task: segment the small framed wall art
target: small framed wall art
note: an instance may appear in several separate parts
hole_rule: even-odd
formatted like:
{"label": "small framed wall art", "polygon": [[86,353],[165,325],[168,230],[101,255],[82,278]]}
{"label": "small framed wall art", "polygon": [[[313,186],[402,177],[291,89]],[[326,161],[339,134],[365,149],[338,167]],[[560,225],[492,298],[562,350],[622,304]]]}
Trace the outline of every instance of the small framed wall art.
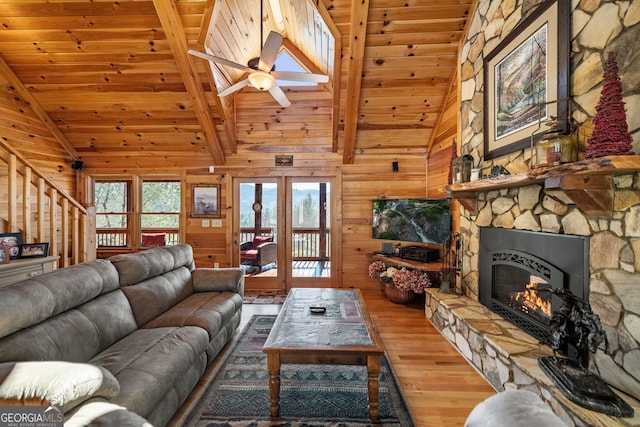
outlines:
{"label": "small framed wall art", "polygon": [[48,254],[49,242],[45,243],[22,244],[21,258],[29,258],[46,257]]}
{"label": "small framed wall art", "polygon": [[192,187],[192,208],[191,217],[221,217],[220,205],[221,201],[220,200],[220,184],[194,184]]}

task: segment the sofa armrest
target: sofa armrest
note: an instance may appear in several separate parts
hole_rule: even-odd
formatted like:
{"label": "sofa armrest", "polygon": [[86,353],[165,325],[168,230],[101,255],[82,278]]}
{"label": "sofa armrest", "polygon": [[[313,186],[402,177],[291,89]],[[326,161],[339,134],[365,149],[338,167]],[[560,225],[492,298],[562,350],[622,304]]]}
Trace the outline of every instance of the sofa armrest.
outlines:
{"label": "sofa armrest", "polygon": [[236,292],[242,296],[244,292],[244,270],[237,268],[198,268],[192,271],[193,287],[195,292],[218,292],[225,291]]}
{"label": "sofa armrest", "polygon": [[25,361],[0,363],[0,405],[6,405],[42,402],[41,404],[63,406],[65,411],[70,410],[88,399],[94,397],[110,398],[119,394],[120,386],[116,378],[108,371],[102,367],[85,363],[78,363],[59,361]]}

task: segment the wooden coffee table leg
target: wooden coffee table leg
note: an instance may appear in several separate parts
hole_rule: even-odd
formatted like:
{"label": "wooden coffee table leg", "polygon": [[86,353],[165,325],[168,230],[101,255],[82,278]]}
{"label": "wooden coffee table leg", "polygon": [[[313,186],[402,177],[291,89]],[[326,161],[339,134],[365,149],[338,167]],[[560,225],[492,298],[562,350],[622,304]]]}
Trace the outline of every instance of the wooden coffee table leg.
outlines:
{"label": "wooden coffee table leg", "polygon": [[280,408],[279,402],[280,394],[280,355],[276,352],[269,352],[267,355],[267,366],[269,373],[270,404],[270,415],[273,417],[278,417]]}
{"label": "wooden coffee table leg", "polygon": [[369,418],[372,420],[376,420],[380,418],[379,403],[379,378],[381,363],[381,356],[368,356],[367,359],[368,385],[368,399],[369,403],[368,408]]}

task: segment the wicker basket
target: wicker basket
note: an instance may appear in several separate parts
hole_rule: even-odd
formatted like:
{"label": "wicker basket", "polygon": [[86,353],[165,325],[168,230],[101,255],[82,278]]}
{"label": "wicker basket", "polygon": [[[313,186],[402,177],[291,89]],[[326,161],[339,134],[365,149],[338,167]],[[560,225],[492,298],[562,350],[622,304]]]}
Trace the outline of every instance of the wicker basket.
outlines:
{"label": "wicker basket", "polygon": [[410,290],[402,290],[398,289],[392,285],[385,284],[385,294],[388,299],[392,302],[398,304],[408,304],[412,302],[415,297],[415,293]]}

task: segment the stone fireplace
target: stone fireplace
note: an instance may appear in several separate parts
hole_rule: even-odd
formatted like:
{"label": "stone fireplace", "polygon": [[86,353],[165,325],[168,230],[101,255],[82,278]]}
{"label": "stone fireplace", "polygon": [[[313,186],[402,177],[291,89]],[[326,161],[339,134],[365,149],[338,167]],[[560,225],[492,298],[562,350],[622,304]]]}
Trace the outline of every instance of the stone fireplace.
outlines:
{"label": "stone fireplace", "polygon": [[[470,192],[467,187],[459,194],[467,199],[460,202],[460,232],[463,237],[462,265],[455,293],[445,293],[430,288],[426,298],[426,315],[443,334],[485,377],[499,391],[507,389],[527,389],[538,393],[569,426],[638,426],[640,420],[640,172],[623,173],[610,177],[610,187],[602,190],[603,199],[610,200],[609,210],[601,209],[596,213],[587,211],[576,193],[572,199],[566,195],[574,190],[553,189],[550,184],[552,180],[532,184],[504,185],[505,181],[496,180],[495,187],[484,190],[479,187]],[[520,282],[539,281],[556,286],[567,286],[587,300],[600,319],[610,344],[609,355],[600,350],[591,357],[590,369],[616,389],[635,410],[635,418],[617,418],[579,407],[566,399],[538,366],[537,358],[552,354],[550,347],[539,344],[539,339],[481,303],[484,294],[481,288],[486,269],[498,269],[500,275],[519,277]],[[527,245],[536,245],[534,236],[549,238],[549,243],[542,243],[542,251]],[[576,240],[577,246],[559,249],[559,240]],[[557,265],[561,258],[580,261],[579,265]],[[512,242],[511,233],[527,236]],[[501,291],[508,301],[511,291]],[[588,178],[583,178],[585,182],[588,190]],[[489,237],[486,244],[485,235],[488,231]]]}

